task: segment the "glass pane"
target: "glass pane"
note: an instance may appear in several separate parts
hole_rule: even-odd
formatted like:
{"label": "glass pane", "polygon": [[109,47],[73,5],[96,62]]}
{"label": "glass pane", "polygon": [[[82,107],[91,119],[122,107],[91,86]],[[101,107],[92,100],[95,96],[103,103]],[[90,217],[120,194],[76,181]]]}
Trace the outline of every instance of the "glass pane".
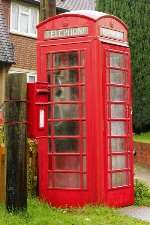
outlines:
{"label": "glass pane", "polygon": [[63,84],[74,83],[72,84],[79,82],[79,73],[77,69],[70,69],[66,70],[55,70],[54,73],[55,80],[55,84],[61,85]]}
{"label": "glass pane", "polygon": [[111,151],[114,152],[125,152],[126,148],[126,139],[122,138],[111,138]]}
{"label": "glass pane", "polygon": [[21,5],[20,8],[22,12],[23,13],[27,13],[28,15],[29,11],[29,7],[28,7]]}
{"label": "glass pane", "polygon": [[54,93],[55,101],[67,101],[72,100],[70,101],[75,101],[79,100],[79,88],[77,87],[59,87],[54,89]]}
{"label": "glass pane", "polygon": [[69,152],[67,153],[71,152],[75,152],[73,153],[79,152],[80,148],[79,150],[79,140],[77,139],[72,138],[69,138],[65,139],[56,139],[55,142],[55,148],[56,152]]}
{"label": "glass pane", "polygon": [[54,56],[54,67],[58,67],[73,66],[77,66],[78,64],[78,52],[76,51],[71,51],[73,52],[68,52],[56,53],[52,56]]}
{"label": "glass pane", "polygon": [[125,122],[121,121],[111,121],[111,135],[125,135],[126,134],[125,127]]}
{"label": "glass pane", "polygon": [[82,142],[82,152],[85,153],[86,153],[86,139],[83,139]]}
{"label": "glass pane", "polygon": [[87,187],[87,174],[83,174],[83,189],[86,189]]}
{"label": "glass pane", "polygon": [[82,123],[82,136],[85,137],[86,135],[86,122],[84,120]]}
{"label": "glass pane", "polygon": [[125,55],[118,53],[110,52],[110,66],[113,67],[118,67],[122,68],[125,67]]}
{"label": "glass pane", "polygon": [[37,20],[37,16],[38,10],[33,8],[31,8],[31,14],[30,27],[30,32],[34,34],[36,34],[36,26],[38,22]]}
{"label": "glass pane", "polygon": [[50,139],[48,139],[48,152],[52,152],[53,148],[52,150],[52,140]]}
{"label": "glass pane", "polygon": [[53,188],[54,184],[53,186],[53,175],[54,174],[50,173],[48,175],[48,188]]}
{"label": "glass pane", "polygon": [[55,135],[79,135],[80,133],[80,126],[79,122],[75,121],[59,121],[61,122],[56,122],[54,123],[55,129]]}
{"label": "glass pane", "polygon": [[19,10],[19,5],[14,3],[12,3],[12,27],[14,30],[18,30],[18,24]]}
{"label": "glass pane", "polygon": [[47,82],[50,84],[52,84],[52,79],[50,71],[47,73]]}
{"label": "glass pane", "polygon": [[[50,105],[48,105],[48,118],[52,118],[52,106]],[[48,95],[49,99],[50,102],[50,95]]]}
{"label": "glass pane", "polygon": [[68,173],[55,173],[54,176],[54,187],[63,188],[80,188],[80,174]]}
{"label": "glass pane", "polygon": [[49,156],[48,161],[48,170],[52,170],[53,169],[52,166],[52,156]]}
{"label": "glass pane", "polygon": [[57,118],[62,118],[60,119],[67,118],[79,118],[79,105],[75,104],[55,104],[54,109],[54,117]]}
{"label": "glass pane", "polygon": [[127,100],[127,89],[126,88],[118,87],[110,87],[110,100],[113,101],[123,101]]}
{"label": "glass pane", "polygon": [[85,83],[85,69],[81,69],[80,72],[80,82]]}
{"label": "glass pane", "polygon": [[52,54],[47,54],[47,69],[50,69],[52,66]]}
{"label": "glass pane", "polygon": [[118,173],[113,173],[112,176],[112,187],[114,187],[126,185],[128,184],[128,173],[126,172],[116,172]]}
{"label": "glass pane", "polygon": [[114,118],[125,118],[125,105],[121,104],[111,104],[111,116],[112,120]]}
{"label": "glass pane", "polygon": [[86,172],[87,171],[86,162],[86,156],[83,156],[83,172]]}
{"label": "glass pane", "polygon": [[57,156],[54,159],[54,163],[56,171],[57,170],[73,170],[80,171],[80,156]]}
{"label": "glass pane", "polygon": [[86,89],[84,85],[81,89],[80,87],[81,93],[81,99],[84,103],[86,99]]}
{"label": "glass pane", "polygon": [[20,32],[27,33],[28,33],[28,26],[29,20],[29,16],[25,14],[21,14],[20,17]]}
{"label": "glass pane", "polygon": [[52,134],[52,127],[51,123],[48,123],[48,135],[51,136]]}
{"label": "glass pane", "polygon": [[80,65],[83,66],[85,65],[85,51],[81,51],[80,58]]}
{"label": "glass pane", "polygon": [[110,83],[119,84],[125,84],[126,80],[126,73],[123,71],[116,70],[112,69],[110,69]]}
{"label": "glass pane", "polygon": [[127,159],[126,156],[119,155],[115,155],[115,156],[110,157],[110,159],[112,162],[112,170],[115,169],[123,169],[127,167],[126,162],[127,162],[126,159]]}

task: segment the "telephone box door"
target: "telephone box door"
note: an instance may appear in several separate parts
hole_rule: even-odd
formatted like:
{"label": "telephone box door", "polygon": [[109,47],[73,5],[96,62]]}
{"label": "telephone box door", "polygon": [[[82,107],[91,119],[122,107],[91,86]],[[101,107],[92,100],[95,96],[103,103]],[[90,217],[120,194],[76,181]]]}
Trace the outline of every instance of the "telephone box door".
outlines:
{"label": "telephone box door", "polygon": [[[87,158],[87,154],[90,158],[90,152],[86,145],[87,137],[86,128],[87,122],[85,96],[88,98],[86,94],[86,81],[89,71],[89,57],[90,53],[88,44],[62,44],[58,45],[52,45],[48,47],[43,47],[41,51],[41,68],[40,68],[42,76],[38,77],[38,81],[43,81],[48,82],[48,121],[47,119],[48,126],[47,137],[44,137],[39,140],[39,151],[40,155],[39,159],[40,177],[40,193],[41,197],[46,199],[52,203],[60,205],[68,204],[75,205],[78,203],[81,205],[89,201],[94,201],[94,194],[92,195],[91,187],[92,181],[92,175],[86,165],[91,163]],[[65,192],[69,190],[69,195]],[[43,150],[43,143],[45,147]]]}
{"label": "telephone box door", "polygon": [[[103,74],[105,82],[104,81],[105,97],[105,111],[106,131],[105,135],[106,139],[107,158],[108,166],[106,163],[106,169],[108,178],[107,181],[106,188],[108,191],[107,197],[107,201],[111,206],[111,204],[115,205],[115,201],[111,202],[113,198],[116,189],[116,196],[117,200],[116,205],[117,206],[125,205],[125,201],[133,203],[133,156],[132,133],[132,126],[131,103],[131,83],[130,60],[130,50],[126,47],[116,46],[104,44],[103,46],[104,62]],[[120,191],[117,190],[120,189]]]}

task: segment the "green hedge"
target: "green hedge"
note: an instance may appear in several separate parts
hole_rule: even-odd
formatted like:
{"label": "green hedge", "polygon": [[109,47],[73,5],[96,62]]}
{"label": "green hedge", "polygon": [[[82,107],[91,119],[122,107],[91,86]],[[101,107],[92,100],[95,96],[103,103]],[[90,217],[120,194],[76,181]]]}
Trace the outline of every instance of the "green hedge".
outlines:
{"label": "green hedge", "polygon": [[115,15],[122,19],[129,27],[129,41],[131,49],[132,64],[133,84],[133,110],[134,114],[133,119],[135,132],[139,132],[147,130],[150,130],[150,21],[149,17],[150,13],[150,1],[144,0],[97,0],[97,10]]}

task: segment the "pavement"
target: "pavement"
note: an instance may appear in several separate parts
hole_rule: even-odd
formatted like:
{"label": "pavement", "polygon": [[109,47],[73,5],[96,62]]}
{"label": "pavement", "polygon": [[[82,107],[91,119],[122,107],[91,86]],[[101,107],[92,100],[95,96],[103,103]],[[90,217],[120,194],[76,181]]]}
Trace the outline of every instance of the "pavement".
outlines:
{"label": "pavement", "polygon": [[[142,207],[134,206],[127,206],[129,207],[124,207],[117,210],[123,215],[126,215],[143,221],[148,222],[150,223],[150,207],[140,206]],[[150,187],[150,168],[147,168],[137,164],[135,166],[135,178],[139,179],[139,180],[143,181],[149,185]]]}
{"label": "pavement", "polygon": [[130,206],[128,207],[120,208],[119,211],[122,215],[126,215],[132,217],[146,222],[150,222],[150,207],[140,207],[134,206]]}

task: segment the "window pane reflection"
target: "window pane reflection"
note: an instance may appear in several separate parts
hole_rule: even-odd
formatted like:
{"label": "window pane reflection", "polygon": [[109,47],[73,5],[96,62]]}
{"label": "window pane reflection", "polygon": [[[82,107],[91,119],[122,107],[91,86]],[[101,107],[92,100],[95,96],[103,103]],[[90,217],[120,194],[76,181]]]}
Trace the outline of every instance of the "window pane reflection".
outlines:
{"label": "window pane reflection", "polygon": [[125,118],[125,105],[121,104],[111,104],[111,118]]}
{"label": "window pane reflection", "polygon": [[111,151],[114,152],[125,152],[126,146],[126,139],[122,138],[111,138]]}
{"label": "window pane reflection", "polygon": [[54,91],[54,99],[57,101],[66,101],[70,100],[75,101],[79,100],[79,88],[77,87],[57,87],[59,88],[55,88]]}
{"label": "window pane reflection", "polygon": [[80,133],[80,126],[79,122],[75,121],[69,121],[65,122],[61,121],[59,122],[55,122],[54,125],[55,131],[55,135],[79,135]]}
{"label": "window pane reflection", "polygon": [[67,188],[80,188],[80,176],[79,174],[71,173],[56,173],[52,176],[54,176],[54,187]]}
{"label": "window pane reflection", "polygon": [[123,169],[127,167],[126,162],[127,162],[126,159],[127,161],[126,156],[118,155],[117,156],[113,156],[109,159],[112,161],[112,169]]}
{"label": "window pane reflection", "polygon": [[118,67],[122,68],[125,67],[125,55],[118,53],[111,52],[110,55],[110,66],[113,67]]}
{"label": "window pane reflection", "polygon": [[123,101],[127,100],[127,89],[126,88],[118,87],[110,87],[110,100],[113,101]]}
{"label": "window pane reflection", "polygon": [[126,75],[125,77],[126,73],[124,71],[114,70],[115,69],[110,69],[110,83],[119,84],[125,84],[126,80]]}
{"label": "window pane reflection", "polygon": [[87,187],[87,174],[83,174],[83,189],[86,189]]}
{"label": "window pane reflection", "polygon": [[83,66],[85,65],[85,51],[81,51],[80,58],[80,65]]}
{"label": "window pane reflection", "polygon": [[55,104],[54,109],[54,117],[57,118],[62,118],[60,119],[67,118],[79,118],[79,105],[75,104]]}
{"label": "window pane reflection", "polygon": [[121,121],[111,121],[111,135],[125,135],[126,134],[125,129],[125,122]]}
{"label": "window pane reflection", "polygon": [[61,85],[63,84],[74,83],[79,82],[79,74],[77,69],[69,69],[67,70],[55,70],[54,74],[55,80],[55,84]]}
{"label": "window pane reflection", "polygon": [[57,156],[54,159],[54,163],[56,171],[57,170],[73,170],[80,171],[80,156]]}
{"label": "window pane reflection", "polygon": [[112,176],[112,187],[114,187],[126,185],[128,184],[128,176],[127,172],[116,172],[118,173],[113,173]]}
{"label": "window pane reflection", "polygon": [[77,51],[73,51],[71,52],[67,52],[57,53],[53,54],[54,63],[54,67],[58,67],[73,66],[77,66],[78,64],[78,53]]}
{"label": "window pane reflection", "polygon": [[56,152],[72,152],[76,153],[74,152],[79,152],[79,140],[74,138],[68,138],[64,139],[55,139],[55,148]]}

